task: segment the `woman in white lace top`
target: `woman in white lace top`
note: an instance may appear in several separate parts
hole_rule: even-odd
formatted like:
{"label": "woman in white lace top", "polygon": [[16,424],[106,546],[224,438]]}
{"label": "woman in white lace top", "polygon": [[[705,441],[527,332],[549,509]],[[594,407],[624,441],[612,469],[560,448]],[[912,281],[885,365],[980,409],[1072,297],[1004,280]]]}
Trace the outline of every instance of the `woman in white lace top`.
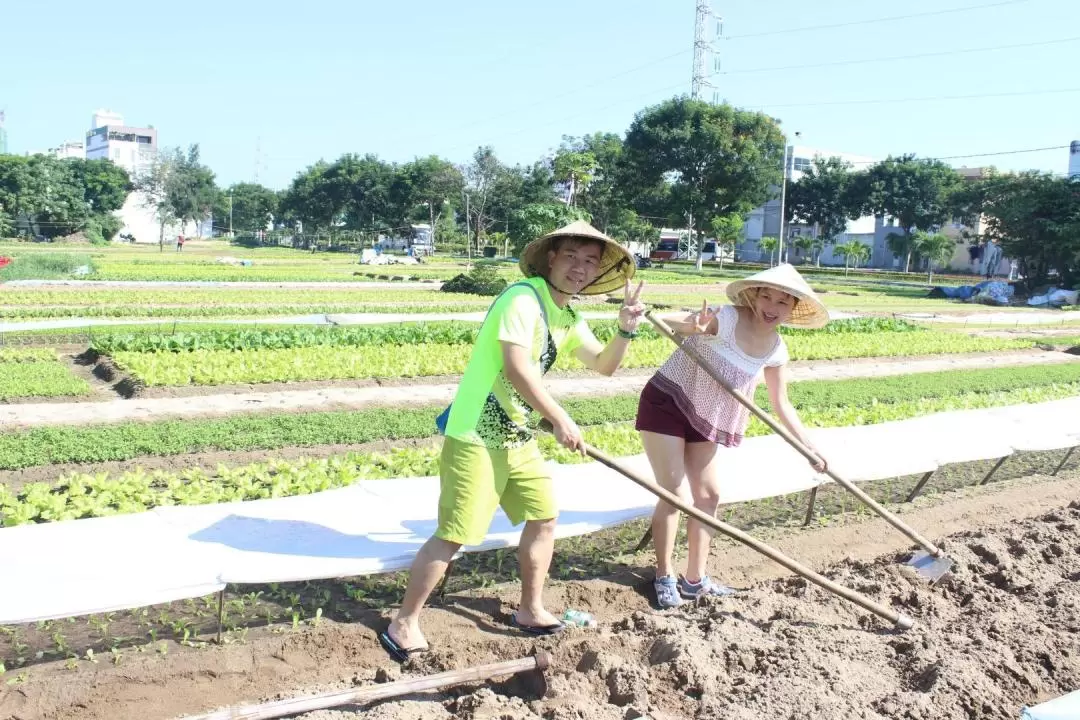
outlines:
{"label": "woman in white lace top", "polygon": [[[787,395],[786,365],[789,359],[786,345],[777,330],[782,325],[819,329],[828,322],[828,312],[796,270],[785,264],[729,284],[726,292],[733,305],[710,307],[704,302],[700,311],[668,322],[674,330],[687,337],[730,384],[752,398],[761,378],[765,379],[772,407],[783,424],[809,448],[814,449]],[[712,516],[716,512],[721,480],[715,460],[720,447],[735,447],[741,442],[750,413],[682,349],[676,351],[649,381],[641,394],[636,423],[657,482]],[[676,580],[672,561],[679,511],[661,500],[653,513],[652,532],[657,564],[654,585],[660,607],[673,607],[703,595],[728,595],[735,591],[711,580],[705,571],[713,531],[692,518],[688,520],[689,557],[685,574]],[[816,469],[824,470],[824,461]]]}

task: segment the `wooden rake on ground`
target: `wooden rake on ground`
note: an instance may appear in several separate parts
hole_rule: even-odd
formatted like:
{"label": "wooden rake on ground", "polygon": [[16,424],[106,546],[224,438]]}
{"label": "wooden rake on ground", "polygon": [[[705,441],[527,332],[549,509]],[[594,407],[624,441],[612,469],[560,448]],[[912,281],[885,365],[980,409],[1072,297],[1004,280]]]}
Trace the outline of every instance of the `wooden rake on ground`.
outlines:
{"label": "wooden rake on ground", "polygon": [[[916,552],[907,562],[919,575],[934,583],[949,573],[953,566],[953,561],[945,555],[943,551],[852,483],[828,468],[825,474],[898,530],[922,548],[922,552]],[[731,385],[692,344],[680,339],[670,327],[650,311],[646,311],[646,317],[660,333],[672,341],[713,378],[725,390],[813,464],[820,460],[814,453],[769,415],[756,406],[753,401]]]}

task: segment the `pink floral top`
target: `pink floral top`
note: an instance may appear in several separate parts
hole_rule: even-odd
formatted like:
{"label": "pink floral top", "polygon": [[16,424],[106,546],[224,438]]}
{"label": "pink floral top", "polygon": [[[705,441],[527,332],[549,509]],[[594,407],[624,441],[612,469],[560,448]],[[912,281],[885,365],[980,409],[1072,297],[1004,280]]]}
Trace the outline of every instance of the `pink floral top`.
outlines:
{"label": "pink floral top", "polygon": [[[694,428],[702,435],[712,441],[733,448],[741,443],[749,418],[749,410],[735,399],[685,352],[680,349],[675,352],[649,381],[669,395]],[[739,318],[738,310],[732,306],[721,306],[718,315],[717,335],[695,335],[687,339],[732,386],[751,399],[757,386],[763,378],[763,367],[777,367],[789,362],[788,349],[778,334],[773,347],[765,357],[754,357],[744,352],[737,344],[734,334]]]}

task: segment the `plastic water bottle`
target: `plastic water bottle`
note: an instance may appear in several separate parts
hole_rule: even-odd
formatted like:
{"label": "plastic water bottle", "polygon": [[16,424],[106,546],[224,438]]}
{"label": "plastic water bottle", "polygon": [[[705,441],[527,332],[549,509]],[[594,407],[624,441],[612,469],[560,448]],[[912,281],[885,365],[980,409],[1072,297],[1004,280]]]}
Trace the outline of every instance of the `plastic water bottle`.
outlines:
{"label": "plastic water bottle", "polygon": [[562,619],[565,624],[572,626],[584,628],[593,628],[597,627],[597,622],[592,615],[584,611],[568,609],[564,613]]}

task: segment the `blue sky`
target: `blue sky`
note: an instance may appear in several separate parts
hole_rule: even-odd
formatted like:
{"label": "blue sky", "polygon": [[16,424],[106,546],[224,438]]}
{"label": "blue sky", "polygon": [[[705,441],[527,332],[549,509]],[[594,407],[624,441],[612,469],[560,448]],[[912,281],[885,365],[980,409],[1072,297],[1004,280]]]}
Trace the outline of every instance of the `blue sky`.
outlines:
{"label": "blue sky", "polygon": [[[462,163],[479,144],[492,144],[504,162],[530,163],[559,145],[562,135],[626,130],[636,111],[689,89],[695,0],[400,1],[340,0],[246,3],[200,0],[133,6],[54,0],[8,4],[1,16],[3,38],[0,109],[6,109],[10,151],[22,154],[82,137],[98,107],[121,112],[128,124],[156,126],[162,146],[199,143],[220,184],[252,180],[258,162],[260,181],[279,189],[306,165],[347,152],[374,153],[392,162],[434,153]],[[770,112],[811,147],[875,156],[908,152],[937,157],[1060,146],[1080,137],[1080,3],[1075,0],[838,0],[713,1],[726,37],[717,43],[722,72],[713,78],[721,97],[738,106]],[[959,165],[1066,172],[1068,150],[950,161]],[[928,101],[921,98],[991,94],[1003,96]],[[918,14],[923,16],[862,24],[849,23]],[[929,53],[938,56],[886,61],[880,59]]]}

